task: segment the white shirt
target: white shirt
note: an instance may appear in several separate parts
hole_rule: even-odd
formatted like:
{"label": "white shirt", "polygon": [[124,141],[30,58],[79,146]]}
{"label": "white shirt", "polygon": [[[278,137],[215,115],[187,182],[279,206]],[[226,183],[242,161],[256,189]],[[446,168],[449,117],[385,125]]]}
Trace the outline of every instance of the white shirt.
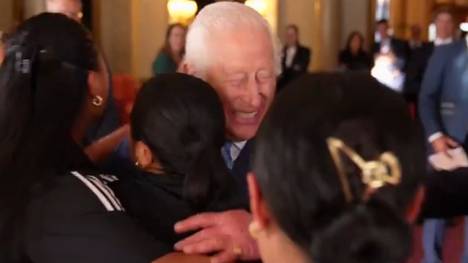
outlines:
{"label": "white shirt", "polygon": [[233,162],[239,157],[240,153],[245,146],[247,142],[248,141],[241,141],[239,142],[233,142],[232,147],[230,149],[230,154]]}
{"label": "white shirt", "polygon": [[380,43],[380,53],[381,53],[385,54],[390,52],[392,48],[391,45],[391,38],[384,38],[386,39],[382,39]]}
{"label": "white shirt", "polygon": [[453,42],[453,38],[445,38],[447,39],[436,38],[434,42],[434,45],[437,46],[445,45],[450,44]]}
{"label": "white shirt", "polygon": [[291,46],[286,49],[286,57],[285,64],[287,68],[290,68],[292,66],[293,60],[297,51],[297,47],[295,46]]}

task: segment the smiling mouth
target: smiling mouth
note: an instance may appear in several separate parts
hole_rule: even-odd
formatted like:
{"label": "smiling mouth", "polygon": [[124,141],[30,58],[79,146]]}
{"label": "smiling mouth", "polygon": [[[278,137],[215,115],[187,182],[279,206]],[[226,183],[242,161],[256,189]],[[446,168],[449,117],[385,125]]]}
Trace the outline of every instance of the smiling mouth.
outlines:
{"label": "smiling mouth", "polygon": [[242,119],[252,119],[256,117],[258,113],[258,111],[254,111],[256,112],[236,112],[236,117],[238,117]]}

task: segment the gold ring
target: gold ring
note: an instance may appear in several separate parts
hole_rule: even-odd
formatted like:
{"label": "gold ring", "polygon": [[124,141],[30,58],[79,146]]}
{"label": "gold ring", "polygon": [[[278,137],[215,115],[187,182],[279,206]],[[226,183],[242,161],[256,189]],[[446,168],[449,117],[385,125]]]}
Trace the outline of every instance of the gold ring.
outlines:
{"label": "gold ring", "polygon": [[233,248],[233,252],[236,256],[240,257],[242,255],[242,251],[241,247],[237,246],[234,246]]}

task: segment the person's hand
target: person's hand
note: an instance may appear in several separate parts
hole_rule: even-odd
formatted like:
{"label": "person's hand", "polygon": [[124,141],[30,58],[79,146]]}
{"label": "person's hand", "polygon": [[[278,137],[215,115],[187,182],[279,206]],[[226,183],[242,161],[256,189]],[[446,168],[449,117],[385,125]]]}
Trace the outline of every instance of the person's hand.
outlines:
{"label": "person's hand", "polygon": [[457,142],[456,142],[450,138],[444,135],[436,139],[431,143],[432,145],[432,147],[435,153],[446,153],[448,156],[448,150],[459,146]]}
{"label": "person's hand", "polygon": [[215,253],[210,262],[222,263],[227,262],[232,262],[236,260],[255,260],[260,258],[256,242],[251,237],[248,230],[248,227],[252,219],[251,215],[247,212],[243,210],[231,210],[226,212],[214,213],[205,213],[196,215],[177,223],[174,230],[178,233],[199,230],[198,232],[175,244],[175,249],[183,252],[187,254],[210,254]]}

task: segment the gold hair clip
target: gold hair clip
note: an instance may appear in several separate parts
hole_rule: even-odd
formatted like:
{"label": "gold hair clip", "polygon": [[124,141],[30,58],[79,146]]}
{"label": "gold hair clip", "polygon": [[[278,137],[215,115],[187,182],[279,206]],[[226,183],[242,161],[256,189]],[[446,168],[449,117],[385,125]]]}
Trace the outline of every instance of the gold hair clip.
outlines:
{"label": "gold hair clip", "polygon": [[345,167],[341,158],[340,152],[344,153],[351,161],[358,166],[361,171],[362,181],[367,187],[364,198],[366,200],[366,195],[379,188],[387,184],[394,185],[398,185],[401,180],[401,168],[398,160],[394,154],[390,152],[385,152],[381,154],[377,160],[365,161],[362,157],[349,147],[341,140],[336,138],[331,137],[327,139],[328,147],[334,162],[337,168],[345,197],[347,202],[351,202],[353,200],[353,196],[350,184],[345,171]]}

